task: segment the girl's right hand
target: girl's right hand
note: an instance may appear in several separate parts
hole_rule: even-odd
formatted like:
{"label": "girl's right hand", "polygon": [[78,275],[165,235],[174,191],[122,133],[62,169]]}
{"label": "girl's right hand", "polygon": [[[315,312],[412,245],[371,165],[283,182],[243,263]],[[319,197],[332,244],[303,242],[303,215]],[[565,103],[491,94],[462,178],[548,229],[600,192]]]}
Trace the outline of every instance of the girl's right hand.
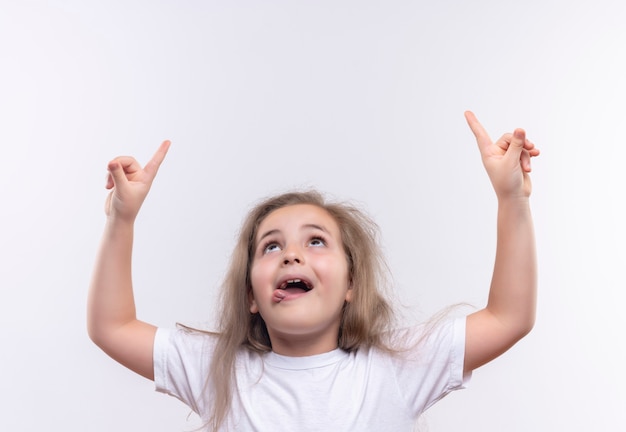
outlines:
{"label": "girl's right hand", "polygon": [[517,198],[528,198],[531,193],[531,184],[529,174],[531,170],[531,158],[538,156],[540,152],[533,143],[528,140],[523,129],[517,129],[512,133],[505,134],[497,141],[493,142],[484,128],[472,112],[466,111],[465,117],[477,141],[483,163],[498,198],[502,199]]}
{"label": "girl's right hand", "polygon": [[106,188],[111,190],[106,200],[105,207],[105,212],[108,217],[122,220],[133,223],[157,173],[159,168],[165,157],[171,143],[166,140],[160,146],[149,162],[143,168],[133,157],[125,156],[117,157],[108,163],[108,172]]}

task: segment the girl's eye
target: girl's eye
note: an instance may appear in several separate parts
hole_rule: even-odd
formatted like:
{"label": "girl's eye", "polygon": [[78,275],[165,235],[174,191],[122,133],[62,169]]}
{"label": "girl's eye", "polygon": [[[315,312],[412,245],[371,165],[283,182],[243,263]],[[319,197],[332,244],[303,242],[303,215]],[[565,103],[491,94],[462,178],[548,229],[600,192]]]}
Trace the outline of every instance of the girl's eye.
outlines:
{"label": "girl's eye", "polygon": [[275,251],[280,250],[280,248],[279,244],[274,242],[270,242],[263,247],[263,253],[265,254],[270,253]]}
{"label": "girl's eye", "polygon": [[324,239],[320,237],[314,237],[316,238],[312,238],[309,242],[309,245],[315,247],[321,247],[326,245],[326,243]]}

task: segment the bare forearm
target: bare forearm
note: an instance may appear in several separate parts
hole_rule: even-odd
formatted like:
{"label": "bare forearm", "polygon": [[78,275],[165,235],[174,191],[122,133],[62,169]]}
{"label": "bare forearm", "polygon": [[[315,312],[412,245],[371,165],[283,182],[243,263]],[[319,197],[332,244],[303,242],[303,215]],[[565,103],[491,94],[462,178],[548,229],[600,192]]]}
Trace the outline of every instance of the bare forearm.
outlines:
{"label": "bare forearm", "polygon": [[136,320],[135,305],[132,287],[131,262],[133,239],[133,222],[121,221],[110,218],[107,221],[98,254],[89,292],[88,305],[88,329],[91,338],[98,344],[105,334]]}
{"label": "bare forearm", "polygon": [[518,333],[520,338],[534,326],[536,303],[537,271],[534,232],[532,218],[528,198],[517,198],[509,200],[500,200],[498,204],[497,243],[496,259],[487,308],[503,325]]}

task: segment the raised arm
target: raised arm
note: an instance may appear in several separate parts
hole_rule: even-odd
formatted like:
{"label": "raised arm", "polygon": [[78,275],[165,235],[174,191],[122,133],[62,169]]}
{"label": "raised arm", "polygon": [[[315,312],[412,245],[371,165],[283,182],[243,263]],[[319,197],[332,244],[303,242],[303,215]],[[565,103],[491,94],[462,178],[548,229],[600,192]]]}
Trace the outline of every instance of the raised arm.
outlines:
{"label": "raised arm", "polygon": [[119,157],[109,162],[106,188],[111,190],[105,203],[106,223],[89,290],[87,312],[87,323],[89,336],[99,347],[114,359],[130,369],[147,378],[154,380],[152,352],[156,327],[138,320],[136,315],[131,276],[131,265],[134,223],[136,217],[170,145],[169,141],[164,141],[150,161],[142,168],[136,160],[130,157]]}
{"label": "raised arm", "polygon": [[529,176],[531,158],[539,154],[533,143],[527,140],[524,129],[517,129],[512,133],[506,134],[494,143],[472,112],[466,112],[465,117],[477,141],[483,163],[493,186],[498,200],[496,257],[487,306],[467,317],[465,360],[465,371],[471,371],[492,360],[506,351],[531,330],[535,322],[537,273],[533,224],[529,203],[531,184]]}

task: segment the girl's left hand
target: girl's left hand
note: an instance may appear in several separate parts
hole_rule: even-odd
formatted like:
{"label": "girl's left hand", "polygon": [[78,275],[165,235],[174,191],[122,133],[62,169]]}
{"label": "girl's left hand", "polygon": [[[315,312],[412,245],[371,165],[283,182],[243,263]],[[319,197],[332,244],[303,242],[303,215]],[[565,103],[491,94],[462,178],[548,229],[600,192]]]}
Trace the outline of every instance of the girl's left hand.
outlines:
{"label": "girl's left hand", "polygon": [[532,142],[527,139],[524,129],[517,129],[512,133],[504,134],[500,139],[493,143],[487,132],[471,111],[465,111],[465,118],[477,141],[483,163],[496,193],[499,199],[505,199],[522,197],[529,198],[532,189],[529,174],[531,170],[531,158],[539,155],[539,151]]}

